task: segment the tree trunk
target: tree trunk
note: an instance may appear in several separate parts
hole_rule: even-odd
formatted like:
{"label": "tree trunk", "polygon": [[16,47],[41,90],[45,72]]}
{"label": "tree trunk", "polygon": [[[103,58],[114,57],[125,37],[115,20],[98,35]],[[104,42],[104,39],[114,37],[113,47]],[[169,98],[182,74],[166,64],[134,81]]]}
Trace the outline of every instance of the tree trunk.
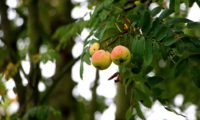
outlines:
{"label": "tree trunk", "polygon": [[128,91],[125,95],[125,87],[120,83],[118,83],[117,90],[117,94],[115,99],[117,108],[116,111],[116,115],[115,113],[116,119],[114,120],[125,120],[126,111],[127,111],[130,106],[130,100],[129,102],[130,98],[130,91]]}

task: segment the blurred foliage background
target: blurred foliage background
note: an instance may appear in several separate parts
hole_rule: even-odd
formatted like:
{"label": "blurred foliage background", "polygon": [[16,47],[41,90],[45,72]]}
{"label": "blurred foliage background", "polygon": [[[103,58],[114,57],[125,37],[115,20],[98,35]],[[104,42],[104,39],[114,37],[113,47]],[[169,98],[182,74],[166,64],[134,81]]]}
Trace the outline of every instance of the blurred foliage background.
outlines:
{"label": "blurred foliage background", "polygon": [[[88,101],[81,98],[77,98],[72,95],[72,90],[76,84],[71,77],[71,67],[79,60],[81,60],[80,71],[81,78],[84,71],[84,63],[90,64],[90,56],[88,50],[89,45],[95,41],[100,42],[102,48],[111,51],[113,47],[120,44],[128,47],[131,52],[132,56],[131,62],[127,65],[123,66],[119,66],[119,74],[123,80],[117,83],[118,89],[115,101],[117,106],[116,115],[116,120],[132,120],[138,117],[145,119],[140,106],[143,105],[148,108],[151,108],[153,102],[157,100],[168,110],[178,114],[173,108],[174,104],[174,97],[178,94],[184,95],[184,104],[179,107],[183,112],[189,103],[194,103],[197,107],[197,112],[196,116],[199,120],[200,92],[199,88],[200,86],[200,23],[192,21],[186,18],[190,7],[195,3],[200,5],[200,0],[143,0],[139,1],[131,0],[87,0],[87,6],[91,11],[89,21],[82,18],[76,19],[71,18],[71,10],[76,6],[82,6],[77,2],[73,2],[69,0],[18,0],[17,7],[13,9],[7,5],[5,0],[0,0],[0,46],[0,85],[1,105],[4,110],[12,100],[8,100],[6,95],[7,91],[4,82],[12,78],[16,85],[13,90],[18,95],[14,101],[19,102],[19,110],[14,114],[10,115],[5,112],[0,114],[2,119],[8,119],[15,120],[19,119],[30,120],[94,120],[94,113],[97,111],[102,111],[107,107],[103,101],[104,99],[96,94],[96,89],[98,85],[99,75],[99,71],[97,70],[92,89],[92,100]],[[84,46],[83,53],[77,58],[73,57],[71,51],[75,43],[74,39],[84,28],[88,28],[90,32],[89,36],[84,40]],[[50,60],[55,62],[56,66],[55,74],[47,80],[41,73],[40,62],[45,63]],[[22,60],[28,60],[30,63],[30,72],[26,73],[22,66]],[[45,83],[46,89],[42,94],[38,89],[38,85],[41,81]],[[9,19],[8,14],[9,10],[15,11],[17,16],[13,19]],[[28,82],[26,86],[22,84],[23,75]],[[156,75],[151,76],[147,75],[151,72]]]}

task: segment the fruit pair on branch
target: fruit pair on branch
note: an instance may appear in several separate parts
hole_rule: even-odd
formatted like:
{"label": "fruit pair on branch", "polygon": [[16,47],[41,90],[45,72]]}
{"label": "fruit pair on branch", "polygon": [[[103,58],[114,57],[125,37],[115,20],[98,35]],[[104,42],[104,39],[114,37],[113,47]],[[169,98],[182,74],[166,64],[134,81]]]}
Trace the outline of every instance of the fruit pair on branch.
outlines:
{"label": "fruit pair on branch", "polygon": [[129,49],[127,47],[120,45],[116,46],[112,49],[111,53],[108,51],[106,51],[102,49],[100,49],[100,44],[97,42],[96,42],[92,44],[89,49],[90,54],[92,57],[92,62],[93,66],[94,66],[98,69],[103,70],[108,68],[111,64],[113,62],[117,65],[125,65],[129,63],[131,59],[131,55]]}

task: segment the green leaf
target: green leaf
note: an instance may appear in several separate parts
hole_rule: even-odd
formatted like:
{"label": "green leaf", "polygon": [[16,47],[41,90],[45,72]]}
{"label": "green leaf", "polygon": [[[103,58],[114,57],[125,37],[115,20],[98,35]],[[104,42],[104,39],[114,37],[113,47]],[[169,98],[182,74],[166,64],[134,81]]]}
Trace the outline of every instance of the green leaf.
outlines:
{"label": "green leaf", "polygon": [[91,65],[90,57],[91,57],[89,52],[88,49],[90,48],[87,47],[84,49],[88,50],[82,54],[83,56],[82,55],[82,60],[88,64],[89,65]]}
{"label": "green leaf", "polygon": [[164,46],[170,46],[177,42],[178,40],[173,36],[169,37],[168,37],[163,40]]}
{"label": "green leaf", "polygon": [[146,40],[145,45],[144,58],[144,64],[147,66],[151,64],[153,59],[153,52],[152,41],[150,40]]}
{"label": "green leaf", "polygon": [[196,2],[200,8],[200,0],[196,0]]}
{"label": "green leaf", "polygon": [[155,31],[156,35],[154,36],[156,40],[156,41],[160,41],[169,34],[166,34],[169,32],[169,28],[163,25],[160,25],[160,27],[158,27],[157,34]]}
{"label": "green leaf", "polygon": [[145,67],[143,71],[143,75],[146,75],[153,70],[153,67],[152,66],[149,66]]}
{"label": "green leaf", "polygon": [[109,14],[110,16],[110,12],[106,10],[103,10],[99,15],[101,21],[105,20],[108,16]]}
{"label": "green leaf", "polygon": [[149,86],[154,86],[158,84],[164,80],[162,77],[158,76],[152,76],[154,77],[150,77],[146,78],[149,80],[147,82],[151,85]]}
{"label": "green leaf", "polygon": [[190,29],[194,29],[195,28],[199,29],[200,27],[200,23],[198,22],[191,22],[187,24],[187,27]]}
{"label": "green leaf", "polygon": [[161,12],[162,8],[163,7],[157,6],[159,7],[155,7],[151,12],[151,15],[154,16]]}
{"label": "green leaf", "polygon": [[84,69],[83,64],[83,60],[81,58],[80,69],[80,78],[83,79],[83,73]]}
{"label": "green leaf", "polygon": [[46,53],[41,54],[40,60],[44,63],[48,62],[49,60],[53,62],[53,61],[58,59],[59,58],[59,54],[54,50],[53,49],[49,49]]}
{"label": "green leaf", "polygon": [[125,94],[127,94],[129,86],[133,84],[133,80],[131,79],[125,79]]}
{"label": "green leaf", "polygon": [[145,44],[145,38],[141,36],[136,37],[138,36],[136,36],[132,43],[132,50],[133,54],[139,55],[141,58],[144,54]]}
{"label": "green leaf", "polygon": [[184,2],[186,6],[186,10],[188,10],[189,6],[189,1],[191,0],[184,0]]}
{"label": "green leaf", "polygon": [[[98,37],[96,38],[99,38],[101,40],[105,40],[109,38],[109,39],[117,37],[115,36],[119,34],[119,32],[116,28],[116,27],[111,26],[108,25],[106,26],[101,30],[100,31],[98,34],[100,35],[94,35]],[[110,25],[111,25],[113,24],[109,22]]]}
{"label": "green leaf", "polygon": [[156,18],[153,22],[151,27],[150,32],[148,35],[150,37],[151,37],[155,36],[158,31],[159,31],[158,28],[160,27],[161,23],[160,19]]}
{"label": "green leaf", "polygon": [[155,88],[152,88],[153,95],[157,98],[158,97],[162,94],[163,90],[163,89],[157,87],[153,87]]}
{"label": "green leaf", "polygon": [[175,68],[175,71],[174,76],[177,77],[186,70],[186,69],[188,65],[188,59],[182,59],[182,60],[178,62]]}
{"label": "green leaf", "polygon": [[142,101],[140,102],[145,106],[149,108],[152,106],[152,102],[150,98],[149,99],[149,95],[148,95],[144,92],[138,88],[136,88],[135,91],[135,97],[138,101]]}
{"label": "green leaf", "polygon": [[144,38],[140,36],[139,37],[137,36],[132,40],[131,51],[132,55],[134,56],[131,61],[132,62],[134,66],[132,67],[132,71],[135,73],[139,73],[141,69],[141,67],[143,63],[143,59],[144,53],[145,45],[144,41],[145,42]]}
{"label": "green leaf", "polygon": [[58,40],[59,38],[60,46],[62,47],[66,47],[66,46],[71,44],[71,40],[72,40],[71,38],[75,36],[82,31],[85,26],[86,26],[87,22],[82,20],[81,20],[77,22],[76,22],[63,26],[59,27],[53,35],[53,39],[54,39]]}
{"label": "green leaf", "polygon": [[195,0],[189,0],[189,7],[190,7],[194,4]]}
{"label": "green leaf", "polygon": [[169,26],[176,25],[182,23],[191,23],[192,21],[186,18],[171,18],[171,19],[167,21],[167,23]]}
{"label": "green leaf", "polygon": [[145,120],[145,118],[142,111],[138,102],[135,103],[135,108],[138,116],[142,119]]}
{"label": "green leaf", "polygon": [[[160,55],[162,52],[160,52],[160,48],[164,48],[161,46],[160,45],[158,42],[153,42],[153,49],[152,47],[154,55]],[[158,57],[159,56],[157,56],[157,57]]]}
{"label": "green leaf", "polygon": [[[23,119],[21,120],[30,120],[28,119],[33,118],[39,120],[48,120],[48,119],[51,114],[51,117],[55,117],[59,119],[60,119],[59,113],[60,113],[59,111],[54,109],[54,108],[47,106],[36,106],[38,107],[34,107],[29,109],[28,110],[23,117]],[[56,113],[58,114],[55,114]],[[52,116],[53,115],[55,116]]]}
{"label": "green leaf", "polygon": [[190,40],[195,46],[200,48],[200,40],[198,39],[192,39],[194,38],[190,39]]}
{"label": "green leaf", "polygon": [[172,0],[169,2],[174,1],[175,1],[175,13],[179,13],[180,9],[180,0]]}
{"label": "green leaf", "polygon": [[175,1],[178,1],[176,0],[170,0],[169,9],[174,10],[175,8]]}
{"label": "green leaf", "polygon": [[125,116],[126,120],[131,120],[133,117],[133,109],[131,105],[127,111],[126,110],[126,115]]}
{"label": "green leaf", "polygon": [[[170,9],[168,9],[164,10],[160,15],[159,18],[162,19],[166,18],[167,17],[173,13],[174,11]],[[172,0],[172,1],[173,1],[174,0]]]}
{"label": "green leaf", "polygon": [[146,11],[143,16],[142,21],[143,21],[142,28],[142,32],[144,33],[148,33],[149,30],[151,26],[151,17],[149,12],[147,11]]}
{"label": "green leaf", "polygon": [[200,88],[200,68],[194,67],[193,67],[192,71],[191,69],[192,79],[193,81],[198,88]]}

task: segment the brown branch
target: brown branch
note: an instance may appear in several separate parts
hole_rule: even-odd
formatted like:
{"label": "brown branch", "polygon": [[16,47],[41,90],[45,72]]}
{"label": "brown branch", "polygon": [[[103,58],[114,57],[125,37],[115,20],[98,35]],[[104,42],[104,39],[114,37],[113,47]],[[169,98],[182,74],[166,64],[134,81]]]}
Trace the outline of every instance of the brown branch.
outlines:
{"label": "brown branch", "polygon": [[[31,41],[30,47],[29,48],[29,52],[31,56],[39,53],[39,49],[42,42],[42,35],[41,29],[42,31],[42,26],[40,25],[39,16],[39,10],[38,3],[39,5],[39,0],[30,0],[28,3],[28,14],[29,12],[28,19],[28,34]],[[29,76],[29,86],[32,91],[32,98],[33,98],[31,102],[33,102],[33,105],[37,105],[39,101],[38,102],[40,95],[39,97],[38,85],[41,78],[41,74],[39,66],[39,63],[31,63],[31,68]]]}
{"label": "brown branch", "polygon": [[90,116],[89,120],[94,120],[95,119],[94,115],[97,109],[97,103],[98,105],[97,100],[97,95],[96,91],[98,86],[99,76],[99,70],[97,70],[96,73],[96,77],[94,82],[94,86],[92,88],[92,99],[90,105],[91,106],[90,110],[90,114],[89,118]]}
{"label": "brown branch", "polygon": [[[4,33],[4,35],[2,39],[6,46],[5,48],[6,48],[9,53],[9,60],[7,61],[10,61],[16,64],[18,63],[19,57],[17,49],[16,41],[17,43],[16,37],[17,39],[16,34],[13,27],[11,27],[11,21],[8,20],[8,12],[7,14],[8,6],[6,4],[6,0],[0,0],[0,10],[1,24],[1,28]],[[25,111],[25,107],[22,107],[25,102],[26,98],[25,99],[26,90],[24,86],[22,84],[22,80],[19,73],[19,69],[18,69],[16,74],[13,77],[15,81],[16,86],[16,90],[18,95],[19,104],[20,104],[19,116],[23,115],[23,114]]]}
{"label": "brown branch", "polygon": [[0,11],[1,25],[0,23],[1,27],[1,28],[4,34],[3,38],[5,45],[9,48],[6,50],[9,50],[10,54],[10,60],[14,61],[13,62],[13,63],[17,63],[18,57],[16,53],[17,49],[16,42],[16,34],[14,32],[12,26],[11,28],[11,23],[8,19],[8,15],[7,13],[8,7],[5,2],[5,0],[0,0]]}
{"label": "brown branch", "polygon": [[12,40],[10,33],[12,33],[11,25],[9,20],[8,19],[8,14],[7,13],[8,7],[5,3],[5,0],[1,0],[0,3],[0,8],[1,22],[1,26],[4,33],[4,40],[5,38],[6,42],[10,42],[11,38]]}
{"label": "brown branch", "polygon": [[76,59],[69,62],[68,63],[62,70],[63,71],[59,71],[59,73],[55,74],[57,75],[53,77],[52,80],[53,81],[54,81],[53,85],[51,86],[50,87],[46,92],[46,93],[42,98],[40,101],[41,104],[42,102],[42,105],[45,101],[46,103],[46,101],[49,97],[52,92],[57,85],[62,79],[62,78],[66,73],[69,69],[70,71],[71,66],[75,63],[81,58],[80,57],[76,58]]}

